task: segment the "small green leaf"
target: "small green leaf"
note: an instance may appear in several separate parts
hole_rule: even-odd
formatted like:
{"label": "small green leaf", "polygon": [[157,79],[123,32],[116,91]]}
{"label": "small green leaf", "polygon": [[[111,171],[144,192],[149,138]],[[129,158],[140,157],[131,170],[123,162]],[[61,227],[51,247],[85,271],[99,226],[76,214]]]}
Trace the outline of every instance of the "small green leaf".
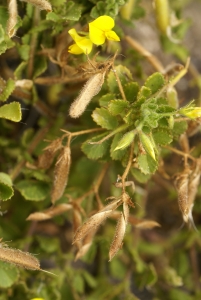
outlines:
{"label": "small green leaf", "polygon": [[144,85],[146,87],[150,89],[151,90],[151,94],[153,94],[157,92],[159,90],[164,86],[165,82],[163,75],[160,73],[157,72],[148,77]]}
{"label": "small green leaf", "polygon": [[82,10],[81,11],[81,6],[80,6],[72,1],[68,1],[68,3],[66,5],[65,20],[79,21],[78,20],[80,19]]}
{"label": "small green leaf", "polygon": [[137,161],[140,169],[142,173],[147,174],[153,174],[156,170],[158,166],[157,160],[156,162],[149,154],[142,154],[137,157]]}
{"label": "small green leaf", "polygon": [[11,79],[8,79],[4,88],[0,95],[0,101],[6,101],[10,95],[11,95],[15,88],[15,81]]}
{"label": "small green leaf", "polygon": [[[126,85],[125,84],[132,80],[132,76],[130,70],[125,67],[126,66],[119,65],[115,68],[117,75],[118,75],[122,85]],[[107,78],[107,81],[108,87],[111,93],[120,94],[119,89],[114,72],[110,72]]]}
{"label": "small green leaf", "polygon": [[15,68],[14,74],[17,79],[22,79],[23,75],[22,76],[24,69],[25,71],[26,65],[27,67],[27,62],[24,62],[24,61],[20,63],[16,69]]}
{"label": "small green leaf", "polygon": [[118,99],[110,101],[109,106],[108,104],[108,109],[111,114],[115,116],[119,114],[120,115],[125,114],[126,110],[129,106],[129,102],[124,100],[119,100]]}
{"label": "small green leaf", "polygon": [[30,53],[30,45],[18,45],[17,48],[20,56],[22,60],[27,61],[29,59]]}
{"label": "small green leaf", "polygon": [[94,121],[95,122],[103,128],[110,130],[117,128],[118,124],[117,118],[111,115],[109,111],[107,109],[103,108],[97,108],[93,111],[92,116],[92,117]]}
{"label": "small green leaf", "polygon": [[22,116],[21,113],[21,108],[20,103],[16,102],[11,102],[13,103],[2,105],[4,106],[0,107],[0,118],[4,118],[10,120],[14,122],[18,122],[20,121]]}
{"label": "small green leaf", "polygon": [[138,92],[139,92],[139,86],[137,82],[130,82],[126,84],[123,87],[126,98],[129,102],[133,102],[136,101]]}
{"label": "small green leaf", "polygon": [[60,16],[53,12],[49,12],[48,14],[47,12],[46,19],[46,20],[50,20],[54,22],[59,22],[63,21],[61,17],[62,16]]}
{"label": "small green leaf", "polygon": [[97,286],[97,281],[91,274],[84,270],[83,269],[82,274],[83,276],[88,285],[92,288],[96,288]]}
{"label": "small green leaf", "polygon": [[125,134],[123,136],[117,145],[117,146],[114,150],[114,151],[118,150],[122,150],[126,148],[131,144],[134,139],[136,133],[133,129],[132,131],[128,132]]}
{"label": "small green leaf", "polygon": [[169,130],[163,129],[157,128],[159,129],[157,129],[152,132],[153,136],[154,139],[157,144],[162,145],[166,145],[171,143],[173,139],[172,135]]}
{"label": "small green leaf", "polygon": [[131,173],[136,180],[140,183],[145,183],[149,180],[151,176],[149,174],[145,174],[140,171],[140,170],[136,168],[132,168],[130,169]]}
{"label": "small green leaf", "polygon": [[141,101],[140,100],[145,98],[145,99],[151,96],[151,90],[148,88],[144,86],[142,86],[139,91],[137,97],[137,101]]}
{"label": "small green leaf", "polygon": [[180,135],[186,131],[188,126],[186,121],[182,121],[178,122],[175,122],[174,125],[172,133],[173,133],[174,137],[176,137],[176,138]]}
{"label": "small green leaf", "polygon": [[34,79],[43,73],[47,68],[47,61],[45,57],[43,56],[39,56],[41,57],[36,57],[34,61],[34,72],[33,77]]}
{"label": "small green leaf", "polygon": [[107,94],[103,96],[99,99],[99,105],[102,106],[107,107],[109,103],[111,100],[115,99],[115,95],[113,94]]}
{"label": "small green leaf", "polygon": [[49,184],[45,182],[38,181],[32,180],[22,180],[15,186],[18,191],[19,189],[19,191],[26,200],[36,201],[40,201],[45,199],[49,193]]}
{"label": "small green leaf", "polygon": [[0,261],[0,279],[1,277],[0,284],[0,288],[8,288],[12,286],[18,279],[19,273],[17,268],[16,267],[5,262]]}
{"label": "small green leaf", "polygon": [[0,173],[0,200],[1,200],[5,201],[9,199],[14,195],[14,191],[12,187],[12,181],[9,175],[5,173],[1,172]]}
{"label": "small green leaf", "polygon": [[123,133],[117,133],[114,138],[111,145],[110,151],[110,155],[113,160],[121,160],[124,156],[127,151],[127,149],[115,150],[115,149],[117,146],[119,142],[123,136]]}
{"label": "small green leaf", "polygon": [[92,138],[92,139],[85,141],[82,145],[82,150],[86,155],[89,159],[97,160],[97,159],[102,157],[107,151],[109,147],[110,143],[109,144],[108,140],[105,141],[100,144],[90,144],[90,142],[95,142],[99,141],[103,138],[109,134],[107,133],[103,133],[105,134],[102,134]]}

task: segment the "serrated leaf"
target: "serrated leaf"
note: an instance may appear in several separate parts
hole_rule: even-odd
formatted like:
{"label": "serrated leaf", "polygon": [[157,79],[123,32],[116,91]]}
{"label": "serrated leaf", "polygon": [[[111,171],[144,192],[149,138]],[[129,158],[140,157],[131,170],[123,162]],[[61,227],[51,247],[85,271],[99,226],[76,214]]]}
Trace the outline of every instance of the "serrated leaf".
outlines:
{"label": "serrated leaf", "polygon": [[174,125],[172,132],[175,138],[176,137],[177,137],[186,131],[188,126],[186,121],[182,121],[178,122],[175,122]]}
{"label": "serrated leaf", "polygon": [[139,166],[139,170],[140,169],[142,173],[147,174],[153,174],[156,170],[158,166],[157,160],[156,162],[149,154],[142,154],[137,157],[137,161]]}
{"label": "serrated leaf", "polygon": [[162,74],[158,72],[155,73],[148,77],[144,85],[146,87],[150,89],[151,90],[151,94],[153,94],[157,92],[159,90],[164,86],[165,82],[164,78]]}
{"label": "serrated leaf", "polygon": [[159,129],[157,129],[153,131],[152,130],[153,137],[156,143],[157,144],[162,145],[166,145],[171,143],[173,139],[172,135],[169,130],[163,129],[157,128]]}
{"label": "serrated leaf", "polygon": [[66,5],[65,21],[66,20],[78,21],[80,19],[81,15],[81,6],[80,6],[72,1],[68,1],[68,2]]}
{"label": "serrated leaf", "polygon": [[139,86],[137,82],[132,82],[125,84],[123,87],[126,98],[129,102],[133,102],[136,101],[138,92],[139,92]]}
{"label": "serrated leaf", "polygon": [[94,121],[95,122],[103,128],[110,130],[117,128],[118,124],[117,118],[111,115],[109,111],[107,109],[103,108],[97,108],[93,111],[92,116],[92,117]]}
{"label": "serrated leaf", "polygon": [[140,170],[136,168],[132,168],[130,169],[131,173],[136,180],[141,183],[145,183],[149,180],[151,176],[149,174],[145,174],[140,171]]}
{"label": "serrated leaf", "polygon": [[[120,80],[122,85],[124,85],[130,81],[132,80],[132,76],[130,70],[125,67],[126,66],[118,65],[115,69],[118,76]],[[120,93],[119,88],[117,83],[116,78],[113,72],[110,72],[107,78],[107,81],[108,87],[111,93],[119,94]]]}
{"label": "serrated leaf", "polygon": [[0,284],[0,288],[8,288],[10,287],[17,281],[19,273],[17,268],[16,267],[5,262],[1,262],[0,260],[0,279],[1,277]]}
{"label": "serrated leaf", "polygon": [[49,184],[48,184],[45,182],[38,181],[32,180],[22,180],[15,186],[18,191],[19,189],[19,191],[26,200],[36,201],[40,201],[45,199],[49,193],[50,189]]}
{"label": "serrated leaf", "polygon": [[119,141],[116,148],[115,147],[114,151],[121,150],[125,149],[126,148],[131,144],[134,139],[136,133],[133,129],[132,131],[125,133],[121,139],[120,141],[119,139]]}
{"label": "serrated leaf", "polygon": [[49,12],[48,14],[47,12],[46,19],[46,20],[50,20],[54,22],[59,22],[63,21],[61,17],[62,16],[60,16],[53,12]]}
{"label": "serrated leaf", "polygon": [[0,118],[2,118],[10,120],[14,122],[18,122],[20,121],[22,116],[21,113],[21,108],[20,103],[16,102],[13,102],[9,104],[6,104],[0,107]]}
{"label": "serrated leaf", "polygon": [[117,133],[113,139],[110,150],[110,155],[113,160],[121,160],[123,158],[127,151],[127,149],[115,150],[115,149],[117,146],[119,142],[123,136],[123,133]]}
{"label": "serrated leaf", "polygon": [[0,200],[1,200],[5,201],[9,199],[14,195],[14,191],[12,187],[12,181],[9,175],[5,173],[1,172],[0,173]]}
{"label": "serrated leaf", "polygon": [[99,99],[99,105],[102,106],[107,107],[109,103],[111,100],[115,99],[115,95],[113,94],[107,94],[103,96]]}
{"label": "serrated leaf", "polygon": [[139,91],[137,97],[137,101],[143,100],[151,96],[151,90],[148,88],[144,86],[142,86]]}
{"label": "serrated leaf", "polygon": [[39,57],[37,57],[34,61],[34,70],[33,77],[34,79],[43,73],[47,68],[47,61],[45,57],[41,56]]}
{"label": "serrated leaf", "polygon": [[108,109],[110,113],[114,116],[119,115],[117,114],[122,115],[126,113],[126,109],[130,108],[129,107],[129,102],[124,100],[117,99],[115,100],[111,100],[108,106]]}
{"label": "serrated leaf", "polygon": [[11,79],[8,79],[4,88],[0,95],[0,101],[6,101],[10,95],[11,95],[15,88],[15,81]]}
{"label": "serrated leaf", "polygon": [[97,159],[102,157],[107,151],[110,144],[109,144],[108,140],[107,140],[100,144],[91,144],[88,142],[95,142],[99,141],[103,138],[109,134],[107,133],[103,133],[105,134],[102,134],[92,138],[93,139],[88,140],[83,143],[81,148],[82,150],[86,155],[89,159],[97,160]]}

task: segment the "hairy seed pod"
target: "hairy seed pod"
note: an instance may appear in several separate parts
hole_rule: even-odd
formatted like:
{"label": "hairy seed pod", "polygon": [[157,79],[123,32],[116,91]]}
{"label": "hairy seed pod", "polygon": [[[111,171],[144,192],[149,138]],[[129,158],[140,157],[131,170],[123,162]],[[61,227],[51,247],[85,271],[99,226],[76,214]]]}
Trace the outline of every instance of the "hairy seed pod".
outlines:
{"label": "hairy seed pod", "polygon": [[64,192],[65,188],[67,184],[70,167],[71,161],[71,151],[69,147],[64,147],[61,152],[58,158],[56,165],[55,164],[54,177],[53,188],[51,194],[51,200],[53,204],[59,199],[60,199]]}
{"label": "hairy seed pod", "polygon": [[97,229],[102,222],[109,216],[114,212],[111,210],[108,211],[105,211],[96,213],[96,214],[91,217],[80,227],[78,229],[74,237],[74,239],[73,243],[77,243],[76,242],[81,240],[89,233],[93,230]]}
{"label": "hairy seed pod", "polygon": [[15,0],[8,0],[8,8],[9,18],[8,18],[6,31],[8,35],[10,38],[14,36],[16,32],[15,25],[16,27],[17,21],[18,12],[17,9],[17,1]]}
{"label": "hairy seed pod", "polygon": [[71,106],[69,111],[69,115],[73,118],[77,118],[82,115],[86,108],[89,103],[93,97],[99,93],[101,89],[104,82],[106,71],[104,71],[104,72],[93,75],[86,83],[81,91],[79,95],[74,101]]}
{"label": "hairy seed pod", "polygon": [[41,10],[45,10],[49,12],[53,11],[52,10],[52,7],[50,3],[48,1],[44,0],[21,0],[21,1],[29,3],[35,6]]}
{"label": "hairy seed pod", "polygon": [[45,220],[50,219],[55,216],[60,215],[69,210],[72,209],[72,205],[70,204],[63,203],[56,206],[53,206],[44,211],[40,212],[37,212],[30,214],[26,220],[31,221],[41,221]]}
{"label": "hairy seed pod", "polygon": [[38,168],[43,169],[48,169],[51,165],[52,163],[57,150],[58,150],[62,147],[62,143],[60,138],[57,139],[53,141],[45,148],[43,153],[38,157],[37,166]]}
{"label": "hairy seed pod", "polygon": [[123,239],[125,234],[126,227],[126,223],[123,215],[121,212],[121,215],[118,221],[117,226],[115,232],[114,238],[110,248],[109,255],[109,260],[110,262],[115,255],[116,255],[117,251],[121,248]]}
{"label": "hairy seed pod", "polygon": [[40,263],[37,258],[36,258],[31,254],[27,252],[22,252],[21,250],[9,248],[10,247],[3,247],[1,243],[0,245],[0,260],[14,264],[18,266],[23,267],[27,269],[36,270],[41,270],[40,267]]}

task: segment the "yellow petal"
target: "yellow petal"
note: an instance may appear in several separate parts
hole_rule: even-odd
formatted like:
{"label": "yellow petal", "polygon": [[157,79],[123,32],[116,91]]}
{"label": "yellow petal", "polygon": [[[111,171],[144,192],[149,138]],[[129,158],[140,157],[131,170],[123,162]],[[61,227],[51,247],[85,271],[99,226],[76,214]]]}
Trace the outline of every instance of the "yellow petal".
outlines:
{"label": "yellow petal", "polygon": [[82,49],[82,50],[85,54],[89,54],[92,50],[92,45],[93,45],[91,40],[87,38],[83,38],[78,41],[76,41],[77,46]]}
{"label": "yellow petal", "polygon": [[84,51],[76,44],[71,45],[68,49],[68,52],[73,54],[78,55],[84,53]]}
{"label": "yellow petal", "polygon": [[89,27],[90,25],[90,24],[95,27],[103,31],[107,31],[111,30],[114,26],[114,21],[111,17],[104,15],[106,16],[101,16],[99,17],[95,20],[94,21],[89,23]]}
{"label": "yellow petal", "polygon": [[113,31],[107,31],[109,32],[105,32],[105,34],[108,40],[116,41],[120,41],[120,39],[117,34]]}
{"label": "yellow petal", "polygon": [[68,31],[68,32],[74,41],[79,40],[81,38],[83,38],[79,36],[77,32],[74,28],[73,28]]}
{"label": "yellow petal", "polygon": [[89,37],[93,44],[94,43],[96,45],[100,45],[104,44],[105,40],[105,35],[103,31],[95,27],[89,23]]}

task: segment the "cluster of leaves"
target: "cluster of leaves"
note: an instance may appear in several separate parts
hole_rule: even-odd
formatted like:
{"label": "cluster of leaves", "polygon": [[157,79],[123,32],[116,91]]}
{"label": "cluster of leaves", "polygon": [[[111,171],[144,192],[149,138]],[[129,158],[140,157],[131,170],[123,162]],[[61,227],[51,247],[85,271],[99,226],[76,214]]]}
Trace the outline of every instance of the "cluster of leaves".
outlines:
{"label": "cluster of leaves", "polygon": [[[0,120],[1,124],[0,151],[0,199],[1,203],[0,236],[6,241],[13,240],[9,247],[0,242],[0,299],[26,299],[39,298],[52,300],[71,299],[139,299],[143,297],[150,299],[154,296],[160,299],[200,299],[199,267],[197,257],[200,253],[200,239],[197,231],[176,231],[183,218],[184,222],[200,231],[199,220],[201,209],[199,202],[194,200],[200,195],[200,147],[193,139],[200,129],[200,108],[192,106],[191,99],[187,99],[189,104],[180,108],[177,93],[173,86],[186,72],[188,68],[175,67],[165,70],[157,60],[131,38],[123,34],[123,28],[145,14],[141,1],[115,1],[111,0],[101,1],[27,0],[26,3],[13,1],[18,9],[13,11],[6,3],[0,6],[0,50],[2,66],[0,77]],[[83,57],[75,58],[67,51],[72,41],[67,33],[76,23],[80,28],[102,14],[116,18],[120,10],[122,26],[117,25],[115,29],[123,41],[134,48],[136,52],[126,52],[122,44],[117,46],[111,43],[104,45],[102,52],[91,59]],[[154,1],[156,6],[156,17],[163,47],[183,61],[187,59],[187,50],[179,44],[175,44],[174,39],[182,39],[189,25],[189,20],[183,20],[172,28],[171,36],[166,33],[170,25],[168,11],[161,9],[161,1]],[[84,98],[89,106],[79,119],[70,118],[75,93],[83,86],[77,101]],[[148,74],[141,68],[142,56],[147,57],[156,70]],[[170,1],[178,19],[183,5]],[[108,53],[113,56],[118,46],[125,59],[117,55],[107,61]],[[42,269],[51,270],[56,276],[44,273]],[[41,263],[30,253],[37,253]],[[195,225],[192,215],[194,202]],[[26,109],[21,116],[21,107]],[[98,81],[100,86],[92,86]],[[98,232],[99,226],[106,223]],[[104,199],[112,201],[105,204]],[[26,124],[18,123],[21,119]]]}

